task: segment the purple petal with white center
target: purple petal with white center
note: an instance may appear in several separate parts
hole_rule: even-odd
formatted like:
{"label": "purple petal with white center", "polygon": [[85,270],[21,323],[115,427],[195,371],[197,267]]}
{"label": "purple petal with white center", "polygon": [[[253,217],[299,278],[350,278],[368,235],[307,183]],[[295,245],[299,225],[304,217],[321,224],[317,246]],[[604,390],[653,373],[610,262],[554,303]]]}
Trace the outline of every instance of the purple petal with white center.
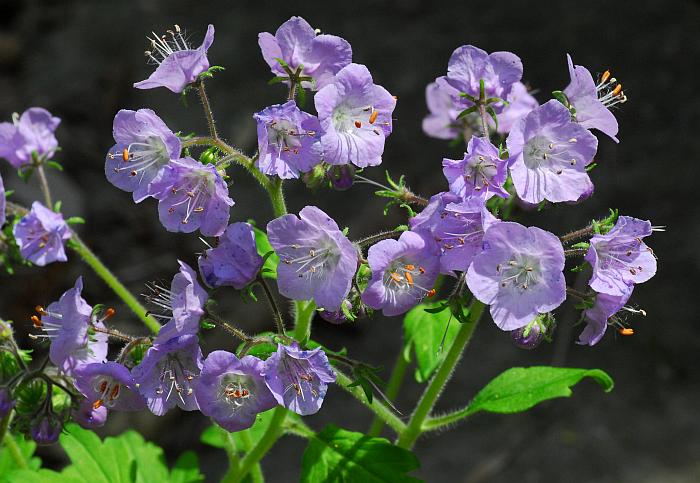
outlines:
{"label": "purple petal with white center", "polygon": [[124,365],[114,362],[108,362],[84,364],[77,367],[73,373],[75,387],[86,397],[90,404],[112,410],[125,411],[139,411],[146,408],[145,401],[137,389],[132,375]]}
{"label": "purple petal with white center", "polygon": [[30,212],[23,217],[13,228],[13,234],[19,246],[21,256],[38,266],[44,266],[55,261],[63,262],[67,260],[64,244],[72,235],[70,230],[60,213],[56,213],[46,207],[36,200],[32,205]]}
{"label": "purple petal with white center", "polygon": [[507,160],[500,159],[498,150],[488,139],[472,136],[467,147],[467,151],[462,160],[443,159],[443,173],[450,186],[450,191],[465,199],[474,196],[482,197],[488,199],[495,195],[506,199],[509,195],[503,187],[507,177]]}

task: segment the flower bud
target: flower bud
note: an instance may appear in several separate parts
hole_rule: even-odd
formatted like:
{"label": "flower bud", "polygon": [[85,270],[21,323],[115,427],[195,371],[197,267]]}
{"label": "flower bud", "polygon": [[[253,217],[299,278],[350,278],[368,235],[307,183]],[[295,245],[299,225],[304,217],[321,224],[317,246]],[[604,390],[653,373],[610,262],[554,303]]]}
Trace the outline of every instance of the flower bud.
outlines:
{"label": "flower bud", "polygon": [[0,418],[5,417],[13,408],[15,404],[15,401],[11,399],[11,395],[8,388],[0,388]]}
{"label": "flower bud", "polygon": [[92,429],[103,426],[107,419],[108,411],[105,406],[101,406],[95,409],[93,403],[85,399],[80,405],[79,408],[72,411],[72,419],[84,429]]}
{"label": "flower bud", "polygon": [[57,442],[62,430],[62,422],[54,416],[51,412],[44,415],[41,415],[33,421],[30,431],[32,439],[39,445],[50,445]]}
{"label": "flower bud", "polygon": [[541,314],[526,326],[510,331],[511,341],[518,347],[523,349],[532,350],[539,346],[542,341],[546,339],[553,329],[555,324],[555,320],[549,313]]}
{"label": "flower bud", "polygon": [[327,173],[327,177],[330,181],[334,190],[343,191],[348,189],[354,184],[355,167],[349,164],[344,165],[332,166]]}
{"label": "flower bud", "polygon": [[338,311],[323,310],[319,312],[320,317],[328,322],[339,325],[348,322],[348,318],[346,313],[351,313],[352,309],[352,304],[347,299],[342,302],[344,310],[342,306]]}

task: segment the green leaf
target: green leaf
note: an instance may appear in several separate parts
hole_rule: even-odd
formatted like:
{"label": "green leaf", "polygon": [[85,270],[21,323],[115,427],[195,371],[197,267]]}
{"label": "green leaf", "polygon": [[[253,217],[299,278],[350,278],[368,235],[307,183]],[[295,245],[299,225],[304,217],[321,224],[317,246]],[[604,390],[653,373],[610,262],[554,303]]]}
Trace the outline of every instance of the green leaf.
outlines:
{"label": "green leaf", "polygon": [[514,413],[527,410],[543,401],[560,397],[569,397],[572,393],[570,388],[578,383],[585,377],[590,377],[600,384],[606,392],[612,391],[614,385],[613,381],[609,375],[602,370],[594,369],[565,368],[542,366],[535,366],[526,368],[512,368],[507,370],[488,383],[474,398],[468,407],[468,414],[473,414],[480,411],[485,411],[497,413]]}
{"label": "green leaf", "polygon": [[384,438],[370,437],[361,433],[347,431],[330,424],[321,432],[311,439],[303,455],[301,483],[321,482],[366,483],[394,483],[419,482],[422,481],[406,474],[416,469],[420,466],[417,459],[410,451],[394,445]]}
{"label": "green leaf", "polygon": [[[255,422],[252,427],[243,431],[231,433],[220,427],[215,424],[206,428],[201,434],[200,439],[202,443],[215,448],[223,449],[226,445],[226,438],[230,434],[238,451],[243,452],[245,446],[243,433],[247,433],[253,442],[257,442],[263,436],[269,425],[274,411],[267,411],[257,414]],[[300,416],[290,411],[287,415],[287,421],[301,421]]]}
{"label": "green leaf", "polygon": [[[253,226],[258,254],[265,259],[261,273],[264,278],[277,279],[277,266],[279,262],[279,256],[274,251],[268,240],[266,233],[258,228]],[[254,221],[250,220],[248,222],[252,225],[254,225]]]}
{"label": "green leaf", "polygon": [[196,457],[187,453],[178,460],[172,474],[165,465],[162,448],[145,441],[141,435],[132,430],[126,432],[117,437],[109,437],[102,441],[94,432],[85,430],[74,424],[69,424],[60,438],[60,443],[70,459],[72,463],[60,472],[43,469],[36,472],[24,471],[12,472],[7,482],[32,482],[43,483],[47,482],[104,483],[146,483],[160,481],[195,482],[203,481],[196,466]]}
{"label": "green leaf", "polygon": [[[425,310],[435,311],[443,306],[443,302],[421,303],[409,311],[404,318],[404,343],[406,347],[412,345],[417,365],[415,377],[418,382],[422,383],[427,381],[444,358],[446,353],[446,348],[449,348],[459,329],[459,322],[453,318],[450,309],[432,313]],[[440,346],[443,341],[444,336],[443,350],[440,350]]]}
{"label": "green leaf", "polygon": [[286,81],[290,80],[289,79],[288,77],[278,76],[276,76],[274,77],[268,81],[268,85],[271,85],[279,83]]}
{"label": "green leaf", "polygon": [[[17,445],[23,458],[27,463],[30,469],[37,470],[41,465],[41,460],[37,457],[33,456],[37,444],[30,440],[26,440],[22,435],[15,435],[14,438]],[[0,449],[0,475],[5,475],[19,468],[16,463],[10,452],[4,443]]]}
{"label": "green leaf", "polygon": [[76,216],[74,216],[67,219],[66,218],[66,223],[70,225],[81,224],[85,224],[86,222],[84,218]]}
{"label": "green leaf", "polygon": [[192,451],[186,451],[178,458],[173,467],[170,478],[170,483],[189,483],[200,482],[204,480],[204,476],[199,472],[199,461],[197,455]]}

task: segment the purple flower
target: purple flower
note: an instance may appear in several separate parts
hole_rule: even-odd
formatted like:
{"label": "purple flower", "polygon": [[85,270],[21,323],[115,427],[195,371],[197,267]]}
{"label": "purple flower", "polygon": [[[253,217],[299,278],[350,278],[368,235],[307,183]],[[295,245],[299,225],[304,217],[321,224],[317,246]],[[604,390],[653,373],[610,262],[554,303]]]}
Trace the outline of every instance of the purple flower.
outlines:
{"label": "purple flower", "polygon": [[219,350],[209,354],[205,361],[200,375],[195,384],[195,395],[200,410],[204,415],[212,418],[215,422],[228,431],[232,432],[247,429],[254,424],[257,414],[275,407],[277,403],[266,385],[263,375],[266,363],[253,356],[246,356],[239,360],[233,353]]}
{"label": "purple flower", "polygon": [[265,381],[273,396],[279,404],[300,415],[309,415],[318,412],[323,402],[329,383],[335,382],[336,377],[329,363],[326,355],[320,347],[312,350],[301,350],[295,343],[289,346],[278,344],[278,350],[265,363]]}
{"label": "purple flower", "polygon": [[350,44],[342,38],[331,35],[317,35],[313,28],[301,17],[292,17],[279,27],[274,36],[267,32],[259,33],[258,42],[264,59],[270,67],[273,74],[277,76],[288,76],[277,59],[282,59],[294,73],[299,66],[304,66],[300,75],[314,78],[314,83],[303,82],[301,87],[319,89],[332,82],[335,75],[352,61],[352,50]]}
{"label": "purple flower", "polygon": [[616,142],[620,142],[616,136],[618,132],[618,124],[616,118],[609,109],[617,104],[624,103],[627,99],[621,87],[614,78],[610,77],[610,72],[606,71],[601,78],[600,83],[596,85],[589,71],[585,67],[573,64],[571,57],[567,53],[567,60],[571,82],[563,91],[574,110],[575,119],[584,127],[588,129],[598,129]]}
{"label": "purple flower", "polygon": [[102,407],[112,410],[125,411],[138,411],[146,408],[145,401],[137,389],[134,379],[129,371],[123,364],[111,362],[83,364],[74,369],[74,385],[87,399],[92,408],[96,410]]}
{"label": "purple flower", "polygon": [[538,101],[533,96],[529,94],[525,85],[519,81],[513,84],[511,92],[506,99],[508,103],[501,113],[497,115],[498,125],[497,132],[504,134],[509,133],[517,122],[531,112],[535,108],[539,106]]}
{"label": "purple flower", "polygon": [[[478,99],[480,95],[480,81],[484,80],[484,89],[486,98],[495,98],[506,99],[510,93],[513,85],[521,80],[523,69],[521,59],[511,52],[496,52],[489,54],[481,49],[470,45],[457,48],[449,58],[446,82],[459,93],[464,93]],[[464,97],[458,95],[452,98],[458,105],[465,109],[475,104]],[[502,111],[504,104],[500,102],[491,105],[497,113]]]}
{"label": "purple flower", "polygon": [[269,222],[267,226],[267,232],[270,243],[280,258],[277,270],[277,281],[279,290],[282,295],[295,300],[313,299],[319,307],[333,311],[338,310],[342,301],[349,292],[358,262],[358,252],[355,247],[339,229],[335,221],[317,207],[308,206],[300,211],[298,218],[290,213]]}
{"label": "purple flower", "polygon": [[154,72],[145,80],[135,83],[134,87],[140,89],[149,89],[159,87],[165,87],[175,93],[180,93],[190,84],[194,82],[201,73],[209,69],[210,64],[207,58],[207,52],[214,40],[214,25],[209,25],[203,42],[200,47],[194,49],[186,40],[179,26],[175,25],[173,31],[168,31],[168,36],[159,36],[153,33],[153,38],[149,38],[152,47],[146,53],[147,59],[158,66]]}
{"label": "purple flower", "polygon": [[29,213],[20,220],[13,229],[14,236],[19,246],[21,255],[26,259],[39,266],[44,266],[55,261],[63,262],[67,260],[64,244],[72,235],[61,213],[56,213],[45,207],[39,202],[35,200]]}
{"label": "purple flower", "polygon": [[294,101],[290,101],[282,105],[273,105],[253,115],[257,123],[258,144],[259,154],[256,165],[261,172],[267,175],[276,175],[283,179],[299,178],[299,172],[308,172],[321,161],[322,153],[320,138],[320,125],[317,118],[300,110]]}
{"label": "purple flower", "polygon": [[63,427],[62,423],[56,416],[49,412],[49,413],[38,416],[32,423],[30,427],[30,434],[32,439],[39,445],[50,445],[57,442],[62,431]]}
{"label": "purple flower", "polygon": [[85,429],[92,429],[103,426],[106,422],[108,414],[108,409],[104,406],[100,406],[96,408],[87,399],[81,403],[80,406],[72,411],[72,419]]}
{"label": "purple flower", "polygon": [[199,269],[205,283],[210,287],[231,286],[240,290],[254,280],[263,264],[263,258],[258,254],[253,229],[249,223],[237,222],[228,226],[226,230],[219,240],[218,246],[206,250],[199,258]]}
{"label": "purple flower", "polygon": [[551,311],[560,305],[566,298],[565,279],[563,273],[565,258],[561,243],[555,235],[535,227],[528,228],[513,222],[502,222],[492,225],[486,232],[483,239],[483,251],[474,258],[472,265],[468,268],[467,281],[468,287],[477,299],[490,306],[491,315],[497,326],[503,330],[513,330],[529,324],[539,314]]}
{"label": "purple flower", "polygon": [[[319,316],[323,319],[333,324],[342,324],[348,322],[348,319],[341,305],[341,309],[336,311],[322,310],[318,312]],[[352,310],[352,305],[350,301],[346,299],[342,303],[342,304],[348,312]]]}
{"label": "purple flower", "polygon": [[330,166],[326,173],[326,177],[330,182],[332,188],[338,191],[343,191],[349,189],[354,183],[356,170],[354,166],[347,163],[346,165]]}
{"label": "purple flower", "polygon": [[458,203],[462,201],[462,197],[450,192],[440,192],[430,198],[428,205],[417,215],[409,219],[409,225],[412,231],[424,230],[429,232],[433,231],[442,218],[442,215],[447,205],[453,203]]}
{"label": "purple flower", "polygon": [[460,196],[464,199],[474,196],[479,196],[489,200],[494,194],[506,199],[509,195],[503,187],[507,177],[507,161],[500,159],[498,150],[488,139],[472,136],[469,142],[463,159],[459,160],[443,159],[443,172],[450,186],[450,191]]}
{"label": "purple flower", "polygon": [[150,411],[157,415],[163,415],[175,406],[187,411],[197,410],[198,406],[193,391],[193,383],[199,375],[203,362],[197,336],[193,335],[184,335],[172,339],[162,344],[155,343],[147,352],[141,363],[132,370],[132,374],[139,391],[144,398]]}
{"label": "purple flower", "polygon": [[0,227],[5,224],[6,218],[6,194],[2,177],[0,175]]}
{"label": "purple flower", "polygon": [[41,159],[50,159],[59,145],[54,133],[61,121],[59,118],[52,116],[46,109],[35,107],[25,111],[19,118],[15,117],[12,123],[8,122],[0,123],[0,157],[5,158],[13,167],[18,168],[32,163],[32,156],[34,152]]}
{"label": "purple flower", "polygon": [[164,343],[175,337],[196,334],[199,329],[199,321],[204,312],[203,307],[208,297],[207,292],[198,284],[196,272],[187,264],[178,260],[181,269],[173,278],[170,289],[154,285],[150,286],[151,293],[147,298],[150,303],[160,309],[161,313],[151,314],[158,318],[168,320],[166,324],[162,326],[155,341],[157,344]]}
{"label": "purple flower", "polygon": [[368,253],[368,260],[371,271],[371,278],[362,296],[362,301],[371,308],[383,311],[384,316],[393,316],[401,314],[418,304],[426,296],[434,294],[433,286],[439,271],[439,261],[440,251],[438,245],[432,240],[427,232],[406,231],[396,240],[390,239],[381,241],[370,247]]}
{"label": "purple flower", "polygon": [[218,236],[223,233],[228,223],[230,207],[234,205],[234,201],[229,197],[227,185],[213,165],[202,165],[188,156],[179,160],[171,162],[163,168],[164,172],[160,178],[152,184],[152,191],[159,202],[159,218],[164,227],[171,232],[191,233],[198,229],[205,236]]}
{"label": "purple flower", "polygon": [[15,402],[12,398],[9,389],[5,387],[0,387],[0,418],[4,418],[15,406]]}
{"label": "purple flower", "polygon": [[529,325],[510,331],[511,339],[513,343],[516,347],[528,350],[532,350],[539,346],[545,337],[545,333],[539,324],[535,324]]}
{"label": "purple flower", "polygon": [[453,99],[460,94],[445,82],[432,82],[426,86],[426,102],[430,113],[423,119],[422,128],[425,134],[433,138],[449,140],[457,138],[461,132],[457,120],[460,110],[455,104]]}
{"label": "purple flower", "polygon": [[586,322],[586,326],[580,335],[577,344],[593,346],[601,340],[606,331],[609,319],[613,318],[618,311],[622,310],[632,294],[633,289],[630,285],[622,295],[612,295],[604,293],[598,293],[596,295],[593,307],[589,308],[584,311],[583,316]]}
{"label": "purple flower", "polygon": [[592,161],[597,149],[597,139],[587,130],[572,120],[568,109],[556,100],[551,100],[536,108],[517,123],[508,136],[507,142],[510,158],[510,171],[518,196],[528,203],[536,204],[546,199],[551,202],[578,201],[583,194],[592,192],[592,184],[585,167]]}
{"label": "purple flower", "polygon": [[316,94],[314,100],[322,129],[321,140],[325,162],[332,165],[341,165],[351,163],[359,167],[375,166],[380,164],[386,138],[392,131],[392,113],[395,107],[396,101],[386,89],[373,83],[372,77],[365,65],[351,64],[342,69],[337,75],[333,83],[327,85]]}
{"label": "purple flower", "polygon": [[71,375],[78,365],[96,362],[102,362],[106,359],[108,347],[106,334],[94,331],[91,326],[103,328],[102,320],[93,320],[93,308],[82,298],[81,294],[83,287],[82,277],[78,277],[74,286],[63,294],[57,302],[53,302],[45,309],[37,307],[42,319],[33,317],[34,324],[43,330],[45,334],[41,336],[51,340],[50,351],[50,360],[67,375]]}
{"label": "purple flower", "polygon": [[105,174],[110,183],[122,190],[133,193],[133,199],[137,203],[152,195],[151,185],[162,173],[162,168],[172,160],[180,159],[181,144],[178,138],[151,109],[141,109],[137,111],[127,110],[120,110],[114,118],[113,127],[113,135],[116,143],[110,150],[106,157]]}
{"label": "purple flower", "polygon": [[652,250],[641,239],[652,234],[652,227],[650,222],[626,216],[620,216],[612,230],[604,235],[596,235],[591,238],[589,248],[584,259],[589,262],[593,268],[593,274],[589,284],[596,292],[619,296],[624,295],[632,285],[645,282],[654,276],[657,268],[656,258]]}
{"label": "purple flower", "polygon": [[481,252],[484,233],[491,226],[500,221],[487,210],[483,199],[475,198],[459,203],[449,203],[440,215],[439,220],[431,232],[435,240],[439,244],[442,254],[440,258],[440,269],[442,273],[450,273],[454,271],[466,271],[471,264],[475,256]]}

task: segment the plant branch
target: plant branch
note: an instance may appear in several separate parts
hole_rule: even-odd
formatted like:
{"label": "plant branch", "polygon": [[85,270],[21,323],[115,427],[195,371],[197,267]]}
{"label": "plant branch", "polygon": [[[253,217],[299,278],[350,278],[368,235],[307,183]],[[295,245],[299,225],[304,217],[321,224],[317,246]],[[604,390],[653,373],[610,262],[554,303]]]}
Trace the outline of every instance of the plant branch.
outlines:
{"label": "plant branch", "polygon": [[[399,390],[403,382],[409,363],[403,355],[403,351],[401,351],[398,356],[388,382],[386,387],[385,394],[389,400],[395,400],[399,392]],[[379,436],[384,424],[383,420],[376,414],[367,434],[370,436]]]}
{"label": "plant branch", "polygon": [[268,285],[263,276],[259,276],[258,281],[262,287],[268,300],[276,325],[278,333],[285,336],[285,331],[284,320],[277,303]]}
{"label": "plant branch", "polygon": [[371,245],[377,242],[385,239],[394,238],[401,235],[403,232],[403,230],[392,230],[378,233],[358,240],[354,243],[362,248],[366,246]]}
{"label": "plant branch", "polygon": [[564,244],[592,235],[594,232],[593,224],[578,230],[573,231],[559,237],[562,244]]}
{"label": "plant branch", "polygon": [[266,431],[248,453],[244,457],[241,461],[240,470],[237,475],[233,475],[226,481],[232,483],[237,483],[243,480],[243,479],[253,467],[254,465],[258,463],[274,444],[282,434],[283,430],[282,426],[286,417],[287,411],[284,407],[278,405],[274,410],[270,423]]}
{"label": "plant branch", "polygon": [[201,76],[197,83],[198,92],[202,106],[204,110],[209,130],[211,137],[215,140],[219,140],[218,133],[216,127],[212,109],[206,92],[204,80]]}
{"label": "plant branch", "polygon": [[39,182],[44,199],[45,205],[48,209],[53,210],[53,204],[49,186],[47,177],[44,168],[43,163],[39,162],[36,166],[36,171],[38,176]]}

